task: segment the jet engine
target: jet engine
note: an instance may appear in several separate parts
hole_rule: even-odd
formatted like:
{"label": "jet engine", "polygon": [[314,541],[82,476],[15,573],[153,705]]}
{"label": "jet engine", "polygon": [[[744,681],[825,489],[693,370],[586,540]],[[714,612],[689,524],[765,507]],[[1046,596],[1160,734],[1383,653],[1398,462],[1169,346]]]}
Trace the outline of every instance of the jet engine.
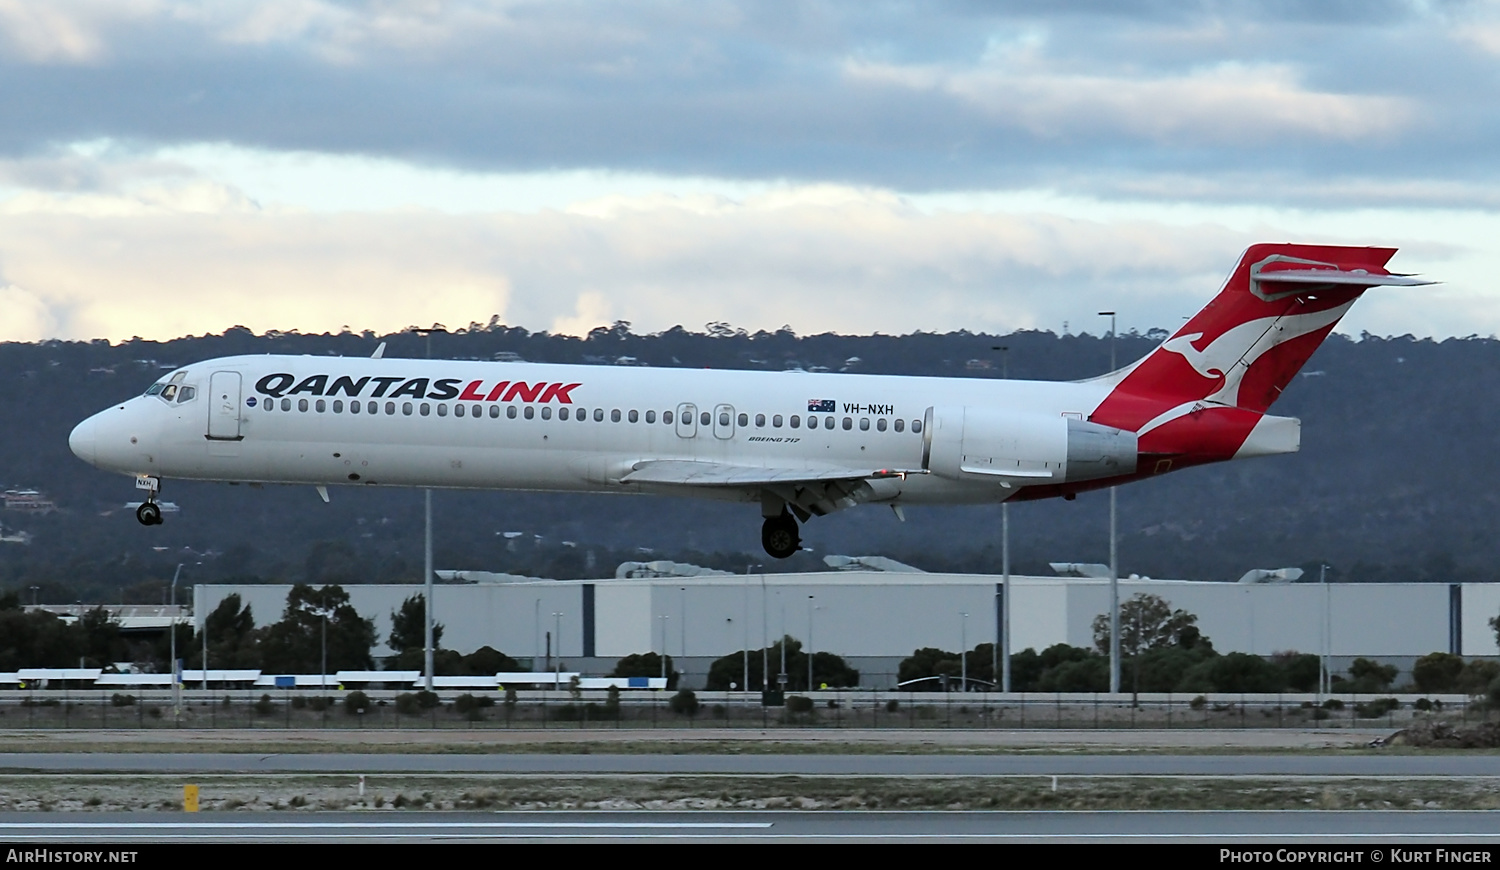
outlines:
{"label": "jet engine", "polygon": [[1083,481],[1133,473],[1137,463],[1137,434],[1069,417],[964,406],[928,408],[925,418],[923,468],[943,477],[958,480],[986,480],[1018,485]]}

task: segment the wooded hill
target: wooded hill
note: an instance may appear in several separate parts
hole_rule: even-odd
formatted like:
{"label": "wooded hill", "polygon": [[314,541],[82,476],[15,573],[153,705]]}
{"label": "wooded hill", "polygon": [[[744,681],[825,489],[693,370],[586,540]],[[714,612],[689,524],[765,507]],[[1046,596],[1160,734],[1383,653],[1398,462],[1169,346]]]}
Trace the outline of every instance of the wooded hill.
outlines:
{"label": "wooded hill", "polygon": [[[1120,489],[1121,571],[1159,577],[1233,580],[1246,570],[1330,562],[1335,578],[1358,580],[1487,580],[1500,560],[1500,536],[1495,533],[1500,340],[1473,338],[1440,341],[1364,336],[1359,341],[1335,335],[1322,347],[1272,410],[1304,420],[1301,454],[1191,469]],[[0,512],[6,533],[29,532],[31,544],[0,543],[0,587],[51,602],[160,601],[175,565],[185,563],[181,585],[234,578],[284,582],[417,582],[422,553],[421,494],[407,489],[335,488],[326,506],[310,487],[246,487],[168,481],[163,497],[182,507],[161,526],[143,529],[122,505],[138,498],[131,480],[92,469],[70,454],[67,433],[82,418],[142,390],[172,366],[240,352],[366,356],[387,340],[387,356],[424,357],[427,342],[414,334],[258,335],[236,327],[223,334],[169,341],[0,343],[0,482],[6,488],[36,488],[57,503],[53,513]],[[789,331],[749,334],[715,323],[705,331],[635,335],[624,322],[577,339],[491,324],[433,337],[433,357],[483,359],[511,353],[529,361],[782,370],[788,368],[986,378],[1077,379],[1108,369],[1109,338],[1028,331],[1010,335],[798,336]],[[611,576],[622,559],[669,558],[739,571],[772,561],[760,551],[756,507],[664,498],[446,492],[434,494],[437,566],[563,578]],[[999,507],[912,508],[903,524],[884,508],[868,506],[813,520],[803,531],[806,552],[768,570],[823,570],[823,554],[886,555],[929,570],[999,572]],[[1012,507],[1013,567],[1019,573],[1047,573],[1047,561],[1107,561],[1107,494]],[[1163,335],[1120,335],[1120,363],[1145,354]]]}

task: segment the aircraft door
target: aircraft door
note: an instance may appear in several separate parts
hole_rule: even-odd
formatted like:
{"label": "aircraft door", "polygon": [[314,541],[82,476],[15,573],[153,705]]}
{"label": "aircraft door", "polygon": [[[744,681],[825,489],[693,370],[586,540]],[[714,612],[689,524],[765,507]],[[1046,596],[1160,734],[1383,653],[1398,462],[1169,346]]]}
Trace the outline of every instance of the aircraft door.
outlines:
{"label": "aircraft door", "polygon": [[692,438],[696,436],[697,425],[697,410],[695,405],[691,403],[684,403],[679,405],[677,409],[676,431],[679,438]]}
{"label": "aircraft door", "polygon": [[735,429],[733,405],[721,404],[715,407],[713,421],[713,432],[715,437],[722,440],[733,438]]}
{"label": "aircraft door", "polygon": [[241,376],[239,372],[222,371],[211,374],[208,408],[209,415],[207,437],[214,440],[240,440],[242,436],[240,430]]}

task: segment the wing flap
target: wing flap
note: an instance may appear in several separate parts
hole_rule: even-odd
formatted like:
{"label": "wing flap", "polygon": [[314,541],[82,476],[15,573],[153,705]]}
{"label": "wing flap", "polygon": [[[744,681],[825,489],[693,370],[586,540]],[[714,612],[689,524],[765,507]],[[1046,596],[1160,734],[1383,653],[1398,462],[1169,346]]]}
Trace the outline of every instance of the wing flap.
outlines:
{"label": "wing flap", "polygon": [[914,471],[886,469],[862,469],[838,467],[810,468],[747,466],[692,460],[650,460],[636,463],[632,470],[621,477],[621,483],[645,483],[699,486],[736,487],[870,479],[901,478]]}

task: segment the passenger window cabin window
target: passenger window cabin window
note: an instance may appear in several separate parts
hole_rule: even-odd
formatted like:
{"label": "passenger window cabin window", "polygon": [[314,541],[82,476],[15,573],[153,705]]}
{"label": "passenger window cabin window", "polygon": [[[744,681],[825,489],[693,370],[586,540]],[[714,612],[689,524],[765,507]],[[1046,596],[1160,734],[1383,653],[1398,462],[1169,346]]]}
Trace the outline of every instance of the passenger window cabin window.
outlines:
{"label": "passenger window cabin window", "polygon": [[409,402],[404,402],[402,406],[402,413],[406,416],[411,416],[413,413],[413,403]]}
{"label": "passenger window cabin window", "polygon": [[730,424],[730,414],[727,412],[719,412],[719,427],[728,427]]}
{"label": "passenger window cabin window", "polygon": [[274,410],[274,400],[268,399],[262,403],[262,407],[268,412]]}
{"label": "passenger window cabin window", "polygon": [[799,415],[790,415],[790,428],[796,429],[800,427],[800,419]]}
{"label": "passenger window cabin window", "polygon": [[842,421],[842,428],[846,431],[852,430],[853,426],[853,422],[852,418],[845,416]]}
{"label": "passenger window cabin window", "polygon": [[385,403],[385,411],[386,415],[395,415],[396,411],[396,403],[393,401],[389,401]]}
{"label": "passenger window cabin window", "polygon": [[749,420],[748,415],[744,413],[739,413],[737,422],[738,426],[743,427],[748,426]]}
{"label": "passenger window cabin window", "polygon": [[899,418],[894,421],[893,427],[895,432],[899,433],[904,431],[904,420]]}
{"label": "passenger window cabin window", "polygon": [[576,410],[575,415],[575,419],[580,422],[586,422],[588,415],[586,409],[580,409],[582,408]]}
{"label": "passenger window cabin window", "polygon": [[914,419],[911,424],[911,431],[914,433],[920,433],[922,430],[923,424],[921,420]]}
{"label": "passenger window cabin window", "polygon": [[517,406],[513,405],[507,406],[507,419],[516,419],[518,412]]}
{"label": "passenger window cabin window", "polygon": [[422,416],[429,416],[431,412],[431,405],[425,402],[418,405],[418,413]]}
{"label": "passenger window cabin window", "polygon": [[297,406],[299,412],[305,412],[309,409],[309,404],[306,398],[298,399]]}
{"label": "passenger window cabin window", "polygon": [[318,399],[315,403],[315,410],[319,413],[323,413],[327,410],[327,405],[326,401],[322,399]]}
{"label": "passenger window cabin window", "polygon": [[378,414],[378,403],[372,400],[372,401],[367,402],[366,409],[367,413],[372,414]]}
{"label": "passenger window cabin window", "polygon": [[648,424],[654,424],[656,421],[656,412],[653,410],[647,410],[645,413],[645,422]]}
{"label": "passenger window cabin window", "polygon": [[611,421],[617,423],[621,421],[621,413],[619,409],[615,409],[611,411],[610,417]]}
{"label": "passenger window cabin window", "polygon": [[344,405],[342,400],[334,400],[332,404],[332,409],[334,413],[343,413]]}
{"label": "passenger window cabin window", "polygon": [[569,409],[565,406],[558,409],[558,417],[560,421],[567,421],[569,418]]}
{"label": "passenger window cabin window", "polygon": [[711,423],[711,416],[709,412],[705,411],[700,414],[700,425],[705,426],[709,426]]}
{"label": "passenger window cabin window", "polygon": [[349,403],[349,409],[350,413],[355,414],[361,413],[362,409],[361,403],[358,401],[353,401]]}
{"label": "passenger window cabin window", "polygon": [[868,431],[870,428],[870,422],[869,418],[861,418],[859,425],[860,431]]}
{"label": "passenger window cabin window", "polygon": [[471,416],[477,419],[482,416],[482,410],[481,406],[476,404],[476,405],[471,406]]}
{"label": "passenger window cabin window", "polygon": [[282,398],[280,402],[281,410],[285,412],[290,411],[291,407],[291,400],[288,398]]}
{"label": "passenger window cabin window", "polygon": [[436,408],[437,415],[440,417],[446,417],[448,412],[446,403],[437,403]]}
{"label": "passenger window cabin window", "polygon": [[531,420],[535,418],[535,407],[529,405],[524,408],[523,414],[526,420]]}
{"label": "passenger window cabin window", "polygon": [[757,414],[755,420],[755,424],[757,428],[763,428],[766,422],[766,418],[764,414]]}
{"label": "passenger window cabin window", "polygon": [[876,429],[880,432],[886,432],[888,424],[886,418],[879,418],[876,422]]}
{"label": "passenger window cabin window", "polygon": [[489,418],[498,418],[500,415],[500,405],[491,405],[489,408]]}
{"label": "passenger window cabin window", "polygon": [[460,404],[456,404],[454,407],[454,415],[457,417],[464,417],[466,414],[466,409],[464,405]]}
{"label": "passenger window cabin window", "polygon": [[772,418],[772,424],[773,428],[781,428],[783,423],[783,419],[781,415],[774,415]]}
{"label": "passenger window cabin window", "polygon": [[602,422],[604,419],[604,410],[601,408],[596,408],[593,412],[593,418],[595,422]]}
{"label": "passenger window cabin window", "polygon": [[674,420],[674,412],[670,410],[662,412],[662,422],[666,425],[671,425]]}
{"label": "passenger window cabin window", "polygon": [[541,410],[541,416],[543,420],[550,420],[552,416],[552,408],[549,406],[543,406]]}
{"label": "passenger window cabin window", "polygon": [[[834,416],[830,415],[824,418],[824,428],[831,431],[835,426]],[[848,418],[846,418],[846,424],[845,428],[848,428]]]}
{"label": "passenger window cabin window", "polygon": [[637,410],[632,409],[628,413],[628,422],[633,423],[637,423],[639,420],[639,414]]}

